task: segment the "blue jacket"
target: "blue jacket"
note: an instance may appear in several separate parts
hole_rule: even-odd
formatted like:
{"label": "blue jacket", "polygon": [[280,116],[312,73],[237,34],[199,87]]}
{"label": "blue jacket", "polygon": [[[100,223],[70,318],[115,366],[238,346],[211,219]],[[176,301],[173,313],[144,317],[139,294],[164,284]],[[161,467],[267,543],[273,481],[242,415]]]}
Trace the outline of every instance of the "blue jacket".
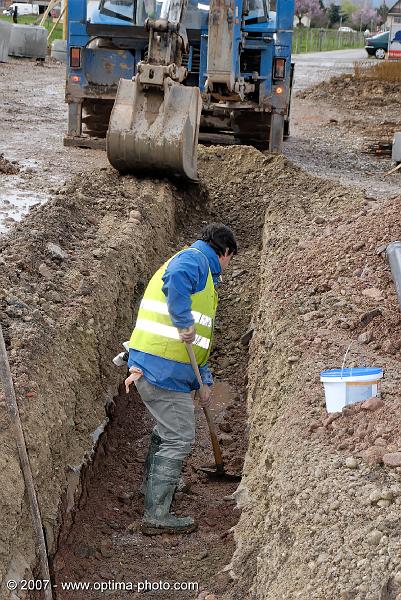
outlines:
{"label": "blue jacket", "polygon": [[[206,243],[198,239],[191,247],[201,251],[197,252],[188,249],[183,251],[171,260],[163,276],[164,285],[162,289],[167,299],[168,308],[173,324],[180,329],[188,327],[194,323],[191,312],[191,295],[204,289],[206,284],[209,268],[211,272],[215,286],[217,286],[221,272],[221,267],[216,252]],[[142,370],[146,379],[151,383],[162,388],[175,391],[189,392],[200,388],[191,365],[170,360],[132,349],[130,349],[129,354],[128,367],[135,366]],[[213,379],[209,368],[207,364],[200,369],[204,384],[212,385]]]}

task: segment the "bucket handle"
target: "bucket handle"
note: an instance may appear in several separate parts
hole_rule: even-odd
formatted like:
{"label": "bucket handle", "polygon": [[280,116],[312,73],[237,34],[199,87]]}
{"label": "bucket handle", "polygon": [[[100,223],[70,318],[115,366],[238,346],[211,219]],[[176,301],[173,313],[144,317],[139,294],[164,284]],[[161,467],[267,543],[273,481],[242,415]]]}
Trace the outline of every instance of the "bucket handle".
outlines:
{"label": "bucket handle", "polygon": [[[341,370],[341,380],[343,377],[343,372],[345,365],[347,356],[351,348],[351,347],[355,342],[355,340],[352,340],[347,348],[347,349],[344,355]],[[350,367],[350,376],[352,376],[352,371],[353,367]],[[365,357],[362,353],[361,357],[364,359],[360,362],[364,362]]]}
{"label": "bucket handle", "polygon": [[[343,372],[345,365],[346,359],[350,349],[354,342],[354,340],[352,340],[349,345],[344,355],[341,370],[341,380],[343,377]],[[352,366],[351,368],[351,377],[352,375]]]}

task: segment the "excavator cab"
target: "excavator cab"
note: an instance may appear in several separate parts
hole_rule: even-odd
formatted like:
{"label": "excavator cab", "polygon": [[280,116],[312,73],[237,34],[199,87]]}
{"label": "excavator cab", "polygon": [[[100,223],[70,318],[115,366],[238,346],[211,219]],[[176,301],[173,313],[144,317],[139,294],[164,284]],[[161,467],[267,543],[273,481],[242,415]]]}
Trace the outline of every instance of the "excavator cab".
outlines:
{"label": "excavator cab", "polygon": [[121,15],[120,18],[132,19],[137,23],[146,15],[145,26],[150,35],[145,59],[139,62],[136,75],[131,80],[121,79],[112,111],[106,138],[106,148],[109,161],[120,173],[166,172],[183,176],[192,181],[197,181],[197,146],[202,104],[199,88],[186,86],[182,83],[187,78],[187,70],[181,58],[187,51],[188,42],[185,30],[181,25],[184,7],[183,0],[164,0],[161,4],[152,0],[140,0],[135,4],[136,15],[132,1],[102,0],[101,12],[110,16]]}

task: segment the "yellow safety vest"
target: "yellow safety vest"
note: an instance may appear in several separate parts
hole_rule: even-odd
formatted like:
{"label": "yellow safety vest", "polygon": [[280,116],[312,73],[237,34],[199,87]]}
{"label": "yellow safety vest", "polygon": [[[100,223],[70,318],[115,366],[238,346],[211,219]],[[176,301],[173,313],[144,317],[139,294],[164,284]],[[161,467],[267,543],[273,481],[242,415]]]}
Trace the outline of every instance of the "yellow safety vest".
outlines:
{"label": "yellow safety vest", "polygon": [[[146,289],[140,305],[136,323],[129,342],[129,347],[153,355],[184,363],[190,363],[185,344],[180,340],[178,330],[173,324],[168,311],[167,299],[162,289],[164,283],[162,278],[171,259],[168,260],[152,277]],[[191,295],[191,312],[195,323],[196,335],[193,345],[195,356],[199,365],[202,366],[206,364],[211,351],[214,323],[218,298],[214,285],[211,272],[209,267],[207,281],[204,289]],[[185,251],[201,252],[194,248]]]}

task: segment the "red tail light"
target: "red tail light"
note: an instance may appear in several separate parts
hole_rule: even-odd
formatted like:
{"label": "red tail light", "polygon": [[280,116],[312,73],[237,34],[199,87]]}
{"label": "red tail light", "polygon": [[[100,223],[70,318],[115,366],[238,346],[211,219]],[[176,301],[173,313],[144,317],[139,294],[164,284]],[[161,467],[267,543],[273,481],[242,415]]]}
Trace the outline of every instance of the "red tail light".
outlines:
{"label": "red tail light", "polygon": [[73,68],[80,68],[81,66],[81,48],[79,47],[71,47],[70,50],[70,67]]}
{"label": "red tail light", "polygon": [[275,58],[274,61],[273,78],[277,80],[284,80],[285,78],[285,67],[286,59],[284,58]]}

